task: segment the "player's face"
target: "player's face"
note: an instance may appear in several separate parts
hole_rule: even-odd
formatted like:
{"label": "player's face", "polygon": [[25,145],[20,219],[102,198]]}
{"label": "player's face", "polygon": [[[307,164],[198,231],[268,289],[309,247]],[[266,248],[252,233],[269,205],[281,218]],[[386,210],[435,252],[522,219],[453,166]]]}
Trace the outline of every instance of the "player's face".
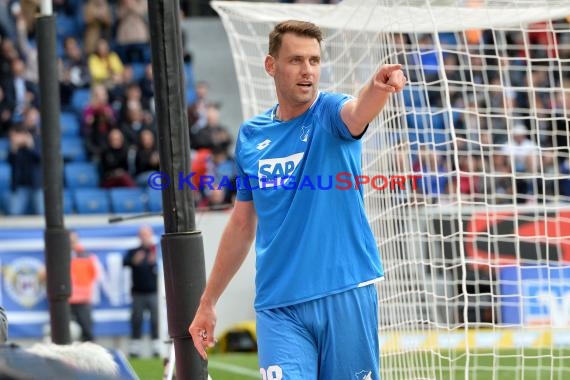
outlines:
{"label": "player's face", "polygon": [[320,46],[318,41],[313,38],[300,36],[290,33],[283,35],[281,46],[278,55],[271,60],[268,70],[269,74],[274,77],[277,92],[280,102],[287,102],[291,106],[297,106],[310,105],[315,99],[320,78]]}

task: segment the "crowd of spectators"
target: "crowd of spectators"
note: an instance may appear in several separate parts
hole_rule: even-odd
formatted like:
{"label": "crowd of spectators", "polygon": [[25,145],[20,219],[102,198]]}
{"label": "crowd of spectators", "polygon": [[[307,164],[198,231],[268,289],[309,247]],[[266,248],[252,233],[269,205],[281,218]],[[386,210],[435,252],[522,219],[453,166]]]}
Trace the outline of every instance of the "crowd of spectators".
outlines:
{"label": "crowd of spectators", "polygon": [[[457,198],[486,204],[564,200],[570,197],[569,129],[570,97],[570,20],[562,19],[549,24],[532,24],[525,33],[518,30],[487,30],[433,34],[394,34],[394,48],[409,77],[405,95],[405,122],[408,127],[412,161],[411,167],[396,168],[401,171],[419,173],[418,193],[430,202],[448,202]],[[62,131],[66,130],[62,148],[66,162],[84,161],[95,166],[98,174],[96,187],[101,189],[124,188],[148,188],[149,175],[159,170],[152,70],[150,62],[149,27],[146,0],[54,0],[54,10],[57,16],[61,109],[68,118],[62,120]],[[38,68],[35,17],[40,2],[34,0],[0,0],[0,150],[0,166],[10,165],[9,185],[0,189],[1,210],[8,214],[43,213],[40,143]],[[207,81],[194,82],[191,70],[191,54],[186,51],[184,59],[187,85],[188,124],[192,153],[191,171],[198,177],[208,175],[220,182],[224,177],[235,178],[238,174],[230,151],[234,140],[220,119],[220,104],[210,100]],[[195,192],[197,206],[231,205],[235,193],[227,186],[215,191],[206,186]],[[443,46],[443,56],[439,56],[437,44]],[[79,128],[67,131],[75,121]],[[74,146],[75,154],[65,155]]]}
{"label": "crowd of spectators", "polygon": [[[57,44],[60,73],[62,148],[65,165],[78,161],[93,164],[98,174],[95,186],[100,189],[124,188],[148,188],[147,178],[151,173],[159,170],[152,70],[150,49],[147,0],[53,0],[57,29]],[[8,164],[11,172],[1,177],[8,180],[0,190],[0,210],[10,215],[43,214],[42,177],[41,173],[38,62],[35,13],[39,12],[39,0],[0,0],[0,139],[6,152],[0,156],[0,166]],[[233,142],[228,130],[220,124],[219,104],[209,101],[207,82],[194,83],[190,53],[185,51],[184,59],[189,127],[192,138],[192,157],[198,157],[198,168],[205,174],[218,175],[219,170],[232,176],[235,170],[229,149]],[[232,202],[231,190],[221,195],[201,189],[195,192],[196,204],[200,206]]]}
{"label": "crowd of spectators", "polygon": [[[549,23],[530,24],[524,32],[520,30],[476,30],[458,33],[424,34],[418,35],[396,34],[394,49],[400,62],[409,70],[410,83],[404,96],[406,107],[406,120],[412,152],[411,169],[422,176],[418,183],[419,193],[429,202],[452,202],[460,200],[484,204],[494,204],[554,202],[568,201],[570,196],[569,160],[570,156],[570,17]],[[437,43],[442,47],[442,57],[438,55]],[[398,170],[407,170],[401,164]]]}

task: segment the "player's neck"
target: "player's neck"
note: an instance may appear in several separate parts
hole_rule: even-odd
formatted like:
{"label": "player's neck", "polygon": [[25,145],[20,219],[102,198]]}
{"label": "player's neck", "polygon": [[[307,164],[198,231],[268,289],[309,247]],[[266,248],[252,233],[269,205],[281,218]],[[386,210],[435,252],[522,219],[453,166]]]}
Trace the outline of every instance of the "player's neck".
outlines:
{"label": "player's neck", "polygon": [[316,99],[316,96],[311,102],[298,105],[289,105],[283,102],[279,102],[275,109],[274,114],[274,119],[281,121],[288,121],[293,119],[301,115],[307,111],[314,103]]}

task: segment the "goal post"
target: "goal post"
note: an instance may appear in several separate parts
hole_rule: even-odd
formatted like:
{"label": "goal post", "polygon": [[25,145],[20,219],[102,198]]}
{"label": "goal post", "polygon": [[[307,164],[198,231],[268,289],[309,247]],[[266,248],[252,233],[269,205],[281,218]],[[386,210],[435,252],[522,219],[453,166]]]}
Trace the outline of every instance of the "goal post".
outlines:
{"label": "goal post", "polygon": [[243,113],[246,119],[275,105],[274,81],[265,72],[262,61],[268,50],[268,35],[276,22],[288,19],[312,21],[323,28],[321,89],[356,95],[363,84],[384,63],[401,63],[409,81],[403,93],[392,96],[384,111],[371,124],[363,139],[363,169],[368,176],[404,176],[405,182],[390,183],[384,188],[370,184],[364,187],[366,207],[385,267],[386,280],[379,285],[381,364],[383,377],[389,379],[570,379],[570,2],[565,0],[345,0],[336,5],[292,4],[213,1],[227,32],[236,69]]}

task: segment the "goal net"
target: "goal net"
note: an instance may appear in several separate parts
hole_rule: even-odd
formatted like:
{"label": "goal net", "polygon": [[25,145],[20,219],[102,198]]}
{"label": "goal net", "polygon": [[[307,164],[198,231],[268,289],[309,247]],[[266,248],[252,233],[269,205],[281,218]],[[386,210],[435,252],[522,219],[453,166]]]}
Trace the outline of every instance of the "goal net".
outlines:
{"label": "goal net", "polygon": [[384,379],[570,379],[570,127],[570,1],[562,0],[345,0],[337,5],[213,2],[228,34],[237,74],[244,117],[248,118],[276,104],[273,80],[264,72],[263,59],[268,49],[268,35],[275,23],[287,19],[303,19],[321,25],[326,36],[322,52],[321,89],[355,94],[382,63],[401,63],[409,81],[404,92],[391,97],[387,107],[370,126],[364,138],[363,163],[365,174],[382,177],[364,187],[367,210],[385,266],[386,281],[379,285],[381,369]]}

